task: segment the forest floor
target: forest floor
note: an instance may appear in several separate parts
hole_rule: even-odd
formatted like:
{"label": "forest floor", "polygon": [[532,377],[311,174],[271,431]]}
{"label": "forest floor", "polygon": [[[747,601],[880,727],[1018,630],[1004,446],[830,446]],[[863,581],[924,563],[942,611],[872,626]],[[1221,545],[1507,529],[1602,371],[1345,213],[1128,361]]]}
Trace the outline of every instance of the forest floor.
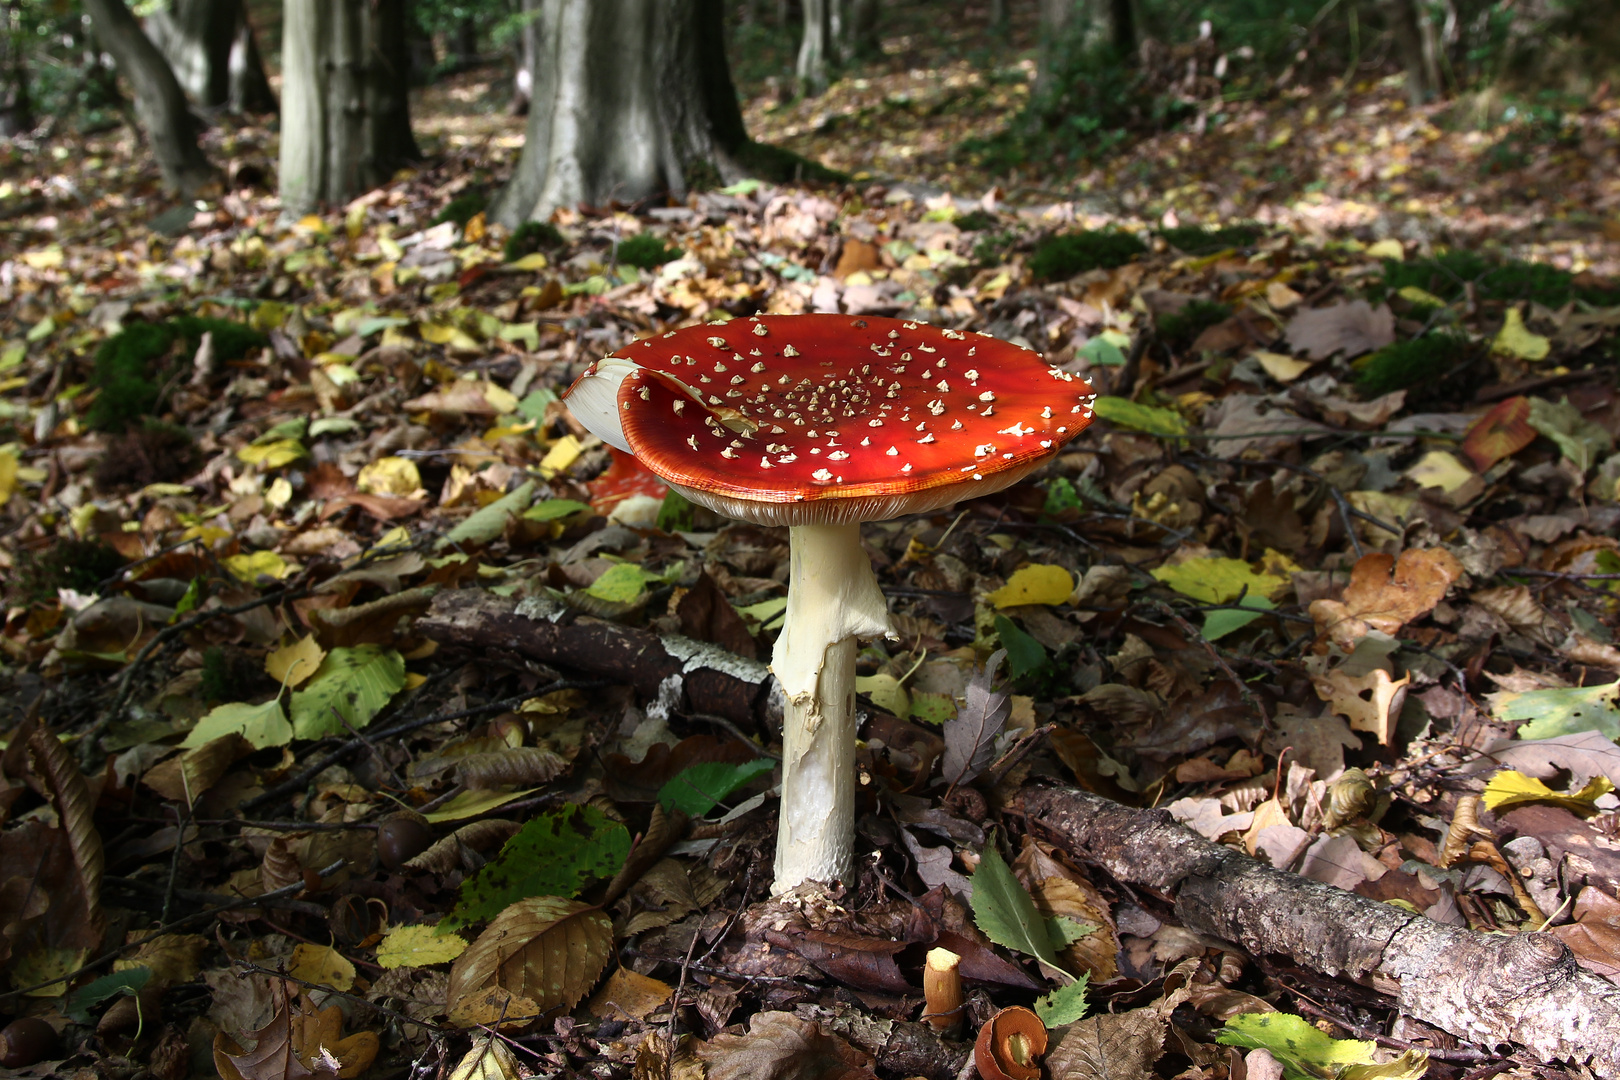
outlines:
{"label": "forest floor", "polygon": [[[1576,962],[1558,977],[1611,1010],[1620,969],[1619,503],[1619,100],[1608,98],[1479,129],[1457,104],[1413,111],[1387,78],[1209,109],[1203,126],[1129,140],[1083,164],[991,170],[960,146],[1004,127],[1028,84],[921,29],[816,101],[778,102],[745,70],[750,131],[852,175],[816,188],[746,183],[673,205],[562,211],[525,253],[479,212],[522,146],[498,70],[466,72],[423,92],[415,121],[428,161],[347,207],[284,224],[271,189],[275,139],[264,126],[217,124],[207,146],[230,182],[201,204],[175,206],[127,132],[0,154],[0,565],[6,578],[0,769],[0,1016],[38,1016],[56,1038],[24,1075],[291,1078],[324,1072],[760,1077],[960,1075],[969,1045],[920,1023],[923,953],[945,944],[965,957],[969,1037],[1004,1007],[1038,1005],[1053,1040],[1046,1076],[1327,1076],[1620,1076],[1600,1041],[1575,1050],[1529,1025],[1507,1038],[1465,1009],[1398,1008],[1389,984],[1316,970],[1208,930],[1147,862],[1102,858],[1032,810],[1068,787],[1145,808],[1302,881],[1399,908],[1426,926],[1554,937]],[[696,511],[586,434],[557,398],[590,360],[678,325],[818,310],[900,318],[1019,341],[1097,388],[1096,422],[1043,472],[1002,494],[864,531],[900,637],[862,649],[860,873],[837,900],[768,901],[780,739],[757,676],[784,608],[786,535]],[[674,634],[716,643],[742,658],[658,700],[682,647]],[[938,768],[945,758],[982,764],[948,792]],[[969,698],[999,719],[992,731],[966,722]],[[1350,923],[1322,935],[1362,949]],[[1435,983],[1497,973],[1437,969]]]}

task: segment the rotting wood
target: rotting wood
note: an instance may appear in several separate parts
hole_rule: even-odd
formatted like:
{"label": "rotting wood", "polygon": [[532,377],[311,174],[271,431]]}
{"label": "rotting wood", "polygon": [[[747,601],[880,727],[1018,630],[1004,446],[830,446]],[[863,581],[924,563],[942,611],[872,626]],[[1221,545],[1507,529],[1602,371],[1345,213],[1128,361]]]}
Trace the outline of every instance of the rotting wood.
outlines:
{"label": "rotting wood", "polygon": [[1580,1062],[1597,1077],[1620,1078],[1620,988],[1578,967],[1571,952],[1551,934],[1488,935],[1439,923],[1390,905],[1274,868],[1197,835],[1160,810],[1134,809],[1076,789],[1030,786],[1021,795],[1030,829],[1128,884],[1152,889],[1173,899],[1177,916],[1187,928],[1232,942],[1254,955],[1284,955],[1303,967],[1370,986],[1393,999],[1406,1014],[1491,1050],[1510,1043],[1542,1061]]}
{"label": "rotting wood", "polygon": [[675,708],[722,717],[747,729],[780,728],[781,700],[777,685],[765,665],[679,635],[664,635],[573,616],[532,602],[499,597],[482,590],[456,590],[436,595],[426,616],[416,623],[417,631],[439,643],[483,650],[496,649],[572,670],[623,681],[656,708]]}

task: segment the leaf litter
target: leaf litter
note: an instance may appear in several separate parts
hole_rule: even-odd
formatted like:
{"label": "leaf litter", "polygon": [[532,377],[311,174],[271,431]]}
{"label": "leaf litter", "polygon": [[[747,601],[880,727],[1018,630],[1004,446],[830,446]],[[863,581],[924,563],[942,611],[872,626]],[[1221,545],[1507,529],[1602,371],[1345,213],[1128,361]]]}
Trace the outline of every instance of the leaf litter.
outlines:
{"label": "leaf litter", "polygon": [[[1374,1047],[1393,1006],[1253,962],[1026,834],[1016,807],[1021,785],[1046,778],[1168,810],[1200,833],[1322,882],[1486,932],[1550,929],[1587,969],[1616,981],[1617,614],[1616,310],[1601,249],[1518,226],[1503,205],[1470,214],[1465,233],[1504,237],[1521,257],[1467,268],[1418,210],[1390,213],[1328,159],[1335,139],[1372,152],[1397,94],[1374,85],[1318,145],[1325,194],[1285,206],[1203,206],[1216,183],[1157,204],[1148,178],[1185,135],[1155,136],[1100,164],[1077,199],[1028,190],[969,197],[887,181],[697,193],[684,205],[559,211],[559,249],[507,262],[500,228],[430,224],[444,203],[512,158],[463,146],[340,211],[283,225],[264,191],[228,193],[170,238],[135,222],[115,241],[67,201],[16,227],[1,323],[6,690],[32,719],[8,728],[0,770],[0,946],[14,1011],[49,1017],[92,1055],[126,1009],[161,1009],[123,1049],[154,1068],[183,1047],[248,1080],[401,1065],[448,1037],[456,1076],[509,1077],[603,1060],[619,1075],[955,1075],[968,1050],[921,1033],[920,957],[935,945],[962,954],[974,1029],[1005,1005],[1033,1005],[1056,1030],[1047,1065],[1054,1078],[1212,1065],[1217,1043],[1263,1051],[1299,1074],[1417,1075],[1420,1064],[1468,1060],[1449,1034],[1403,1020],[1404,1047]],[[895,314],[1028,343],[1099,388],[1098,424],[1042,474],[1000,496],[866,530],[902,639],[862,647],[863,872],[840,896],[767,899],[779,735],[757,690],[784,599],[785,537],[696,509],[579,429],[557,398],[584,363],[640,337],[689,322],[815,310]],[[531,655],[498,627],[444,628],[439,596],[484,594],[558,631],[550,654]],[[1307,104],[1288,97],[1213,133],[1194,166],[1220,177]],[[1233,244],[1196,257],[1184,221],[1214,211],[1263,223]],[[640,649],[648,640],[714,649],[672,693]],[[152,197],[151,171],[108,144],[105,190]],[[381,825],[405,814],[422,832],[396,871],[378,862]],[[653,270],[613,256],[628,235],[679,250]],[[1530,264],[1569,295],[1550,303],[1503,285]],[[1468,152],[1426,112],[1399,121],[1445,153]],[[1107,234],[1108,259],[1071,273],[1092,232]],[[245,128],[241,153],[269,158],[268,133]],[[798,106],[752,118],[784,134]],[[140,378],[188,375],[149,397]],[[1329,1034],[1296,1022],[1311,1001]]]}

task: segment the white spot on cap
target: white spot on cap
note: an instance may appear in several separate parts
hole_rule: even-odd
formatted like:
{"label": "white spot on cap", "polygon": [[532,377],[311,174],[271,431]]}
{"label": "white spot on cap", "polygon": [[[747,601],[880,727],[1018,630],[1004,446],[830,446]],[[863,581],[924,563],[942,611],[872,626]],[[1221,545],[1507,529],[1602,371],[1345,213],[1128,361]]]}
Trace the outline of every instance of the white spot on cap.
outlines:
{"label": "white spot on cap", "polygon": [[911,472],[913,467],[910,463],[906,463],[908,464],[903,465],[900,471],[903,473],[907,473]]}
{"label": "white spot on cap", "polygon": [[715,373],[720,374],[724,373],[729,369],[722,363],[718,361],[715,364],[713,369]]}
{"label": "white spot on cap", "polygon": [[729,446],[721,449],[721,457],[729,459],[734,459],[737,457],[736,452]]}
{"label": "white spot on cap", "polygon": [[717,336],[710,336],[707,340],[710,345],[717,348],[724,348],[728,347],[725,339]]}
{"label": "white spot on cap", "polygon": [[699,450],[695,435],[689,435],[686,440],[691,449],[695,451]]}
{"label": "white spot on cap", "polygon": [[920,444],[930,444],[936,442],[934,434],[930,433],[916,441]]}
{"label": "white spot on cap", "polygon": [[975,447],[974,453],[976,457],[982,457],[994,452],[996,448],[993,444],[981,444]]}
{"label": "white spot on cap", "polygon": [[779,464],[789,464],[799,459],[797,455],[789,453],[781,456],[777,459]]}
{"label": "white spot on cap", "polygon": [[963,426],[960,420],[953,421],[952,430],[961,430]]}
{"label": "white spot on cap", "polygon": [[828,469],[819,469],[812,473],[812,478],[818,481],[825,482],[830,481],[833,475]]}
{"label": "white spot on cap", "polygon": [[1016,437],[1021,437],[1033,433],[1034,428],[1025,429],[1021,421],[1005,429],[1001,429],[996,433],[1012,435]]}
{"label": "white spot on cap", "polygon": [[941,399],[936,399],[928,404],[928,408],[931,414],[937,416],[941,414],[945,411],[945,407]]}
{"label": "white spot on cap", "polygon": [[1044,449],[1050,448],[1053,444],[1052,440],[1040,440],[1040,446]]}
{"label": "white spot on cap", "polygon": [[898,451],[894,446],[890,446],[885,452],[887,456],[898,456]]}
{"label": "white spot on cap", "polygon": [[682,400],[676,400],[672,402],[672,407],[673,411],[677,416],[682,414],[686,405],[686,401]]}
{"label": "white spot on cap", "polygon": [[787,357],[795,357],[800,355],[798,350],[791,345],[785,345],[783,351],[783,355]]}
{"label": "white spot on cap", "polygon": [[936,388],[941,392],[949,392],[949,386],[948,381],[942,379],[936,384]]}
{"label": "white spot on cap", "polygon": [[766,456],[762,456],[760,462],[760,467],[766,469],[774,467]]}
{"label": "white spot on cap", "polygon": [[1049,405],[1043,408],[1041,415],[1042,419],[1049,419],[1052,415],[1052,411]]}
{"label": "white spot on cap", "polygon": [[841,449],[828,454],[829,459],[834,460],[845,460],[849,458],[849,454]]}
{"label": "white spot on cap", "polygon": [[768,330],[764,324],[756,322],[753,328],[753,333],[758,336],[767,336]]}
{"label": "white spot on cap", "polygon": [[880,419],[873,419],[868,422],[869,427],[875,428],[883,426],[883,421]]}
{"label": "white spot on cap", "polygon": [[979,394],[979,401],[984,402],[991,402],[995,400],[995,395],[989,391]]}
{"label": "white spot on cap", "polygon": [[980,373],[975,369],[970,369],[964,372],[964,376],[971,382],[975,383],[980,377]]}
{"label": "white spot on cap", "polygon": [[757,374],[762,373],[766,370],[766,366],[761,362],[756,362],[750,369],[751,372]]}

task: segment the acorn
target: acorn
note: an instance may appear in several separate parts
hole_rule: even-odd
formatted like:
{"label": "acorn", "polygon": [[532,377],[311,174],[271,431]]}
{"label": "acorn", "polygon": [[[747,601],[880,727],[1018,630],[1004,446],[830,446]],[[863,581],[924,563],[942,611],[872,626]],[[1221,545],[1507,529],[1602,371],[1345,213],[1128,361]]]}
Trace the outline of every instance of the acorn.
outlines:
{"label": "acorn", "polygon": [[433,835],[427,825],[415,818],[402,816],[389,819],[381,824],[377,833],[377,852],[380,863],[389,871],[399,871],[404,864],[428,848],[433,842]]}
{"label": "acorn", "polygon": [[11,1069],[28,1067],[51,1057],[58,1047],[58,1033],[45,1021],[37,1017],[24,1017],[14,1020],[0,1031],[0,1067]]}

